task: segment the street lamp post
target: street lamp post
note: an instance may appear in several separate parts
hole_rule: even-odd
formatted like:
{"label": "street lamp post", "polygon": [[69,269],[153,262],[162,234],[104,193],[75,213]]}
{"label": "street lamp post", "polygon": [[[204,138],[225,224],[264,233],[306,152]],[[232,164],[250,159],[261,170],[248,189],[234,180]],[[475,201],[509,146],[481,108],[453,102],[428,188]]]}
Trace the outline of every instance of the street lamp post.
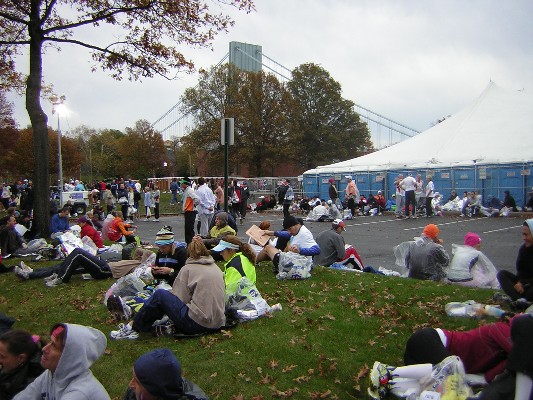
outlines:
{"label": "street lamp post", "polygon": [[66,96],[64,94],[59,97],[54,94],[50,99],[53,106],[52,110],[52,114],[57,114],[58,138],[58,182],[59,202],[61,206],[62,199],[61,199],[63,188],[63,180],[62,161],[61,140],[60,115],[61,111],[64,106],[64,101],[66,100]]}

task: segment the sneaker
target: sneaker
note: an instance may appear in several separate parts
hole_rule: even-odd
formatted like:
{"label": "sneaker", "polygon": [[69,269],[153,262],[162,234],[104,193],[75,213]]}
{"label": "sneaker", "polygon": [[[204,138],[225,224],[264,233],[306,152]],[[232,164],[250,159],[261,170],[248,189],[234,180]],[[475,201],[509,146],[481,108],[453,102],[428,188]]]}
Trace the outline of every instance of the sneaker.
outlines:
{"label": "sneaker", "polygon": [[57,277],[55,279],[51,280],[45,281],[45,285],[48,287],[55,287],[62,284],[63,282],[61,278]]}
{"label": "sneaker", "polygon": [[110,336],[112,339],[119,340],[125,339],[134,340],[138,338],[139,334],[135,331],[132,328],[130,324],[124,324],[122,323],[118,325],[118,330],[110,332]]}
{"label": "sneaker", "polygon": [[53,274],[49,276],[44,278],[44,280],[45,282],[54,280],[58,278],[58,277],[57,273],[53,273]]}
{"label": "sneaker", "polygon": [[132,315],[131,309],[128,305],[124,304],[123,300],[119,296],[115,295],[111,295],[107,301],[107,307],[110,312],[117,321],[124,320],[128,320]]}
{"label": "sneaker", "polygon": [[145,222],[150,220],[146,218],[142,220]]}
{"label": "sneaker", "polygon": [[392,372],[395,368],[386,365],[376,361],[373,366],[369,376],[370,377],[371,385],[368,392],[371,397],[375,399],[381,399],[385,398],[390,391],[392,386],[392,382],[391,381],[393,377]]}
{"label": "sneaker", "polygon": [[152,221],[156,222],[159,222],[159,219],[155,219]]}
{"label": "sneaker", "polygon": [[[34,271],[33,270],[25,265],[22,261],[21,264],[21,266],[15,266],[14,271],[17,277],[23,280],[28,280],[29,278],[29,274]],[[24,267],[31,269],[29,270],[25,269]]]}

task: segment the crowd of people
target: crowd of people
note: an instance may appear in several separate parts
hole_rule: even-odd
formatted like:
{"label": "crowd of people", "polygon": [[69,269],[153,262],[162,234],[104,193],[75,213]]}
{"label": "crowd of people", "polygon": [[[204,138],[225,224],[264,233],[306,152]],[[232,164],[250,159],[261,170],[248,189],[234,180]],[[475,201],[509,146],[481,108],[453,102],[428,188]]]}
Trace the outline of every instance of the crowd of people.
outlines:
{"label": "crowd of people", "polygon": [[[342,235],[346,230],[344,210],[349,210],[350,216],[379,214],[386,210],[387,204],[380,190],[366,200],[351,177],[347,177],[348,182],[342,202],[334,180],[330,180],[329,200],[307,199],[309,220],[331,222],[330,226],[315,236],[293,212],[296,199],[289,181],[283,180],[278,193],[278,202],[283,209],[282,230],[271,230],[268,223],[259,227],[270,240],[263,246],[244,242],[236,236],[239,222],[246,220],[249,195],[247,181],[230,181],[226,187],[228,198],[236,200],[229,213],[222,211],[224,191],[220,182],[215,182],[215,188],[204,178],[174,180],[171,185],[171,205],[181,201],[184,218],[183,242],[178,241],[171,226],[164,226],[157,233],[154,244],[157,249],[153,262],[148,263],[150,279],[167,284],[166,289],[154,290],[140,300],[111,295],[106,302],[112,314],[126,320],[108,335],[115,340],[135,340],[144,332],[175,333],[192,336],[217,332],[227,324],[226,300],[243,278],[256,285],[256,266],[263,261],[272,262],[276,274],[288,263],[305,260],[312,265],[366,272],[377,272],[363,264],[362,258],[353,245],[346,244]],[[79,398],[110,399],[106,390],[90,372],[91,365],[103,354],[107,342],[106,335],[94,328],[68,323],[52,325],[49,344],[25,331],[9,330],[0,337],[0,390],[6,390],[6,398],[25,399]],[[430,327],[415,333],[407,342],[404,360],[406,367],[392,367],[378,363],[372,372],[383,378],[372,393],[379,399],[391,389],[386,383],[407,373],[407,366],[422,364],[436,365],[452,354],[462,359],[467,374],[482,374],[471,382],[488,387],[486,393],[492,393],[492,386],[506,373],[516,400],[526,399],[533,388],[531,362],[518,353],[531,350],[531,315],[526,314],[464,332]],[[438,224],[427,224],[418,238],[400,244],[393,249],[397,264],[409,278],[469,286],[504,290],[498,299],[506,302],[515,310],[522,311],[533,303],[533,219],[527,219],[522,226],[523,242],[516,261],[516,273],[497,269],[481,250],[482,237],[474,232],[466,232],[463,244],[454,244],[451,256],[444,249]],[[102,202],[108,207],[107,190],[114,199],[99,230],[88,216],[78,216],[75,221],[81,238],[88,238],[101,253],[92,254],[84,248],[71,249],[55,266],[31,269],[24,261],[13,270],[21,280],[43,278],[49,287],[69,282],[74,273],[86,272],[94,279],[116,278],[116,270],[125,271],[123,262],[106,260],[104,241],[120,243],[125,246],[141,244],[136,232],[137,226],[125,219],[120,199],[127,198],[127,215],[133,219],[131,207],[138,211],[141,198],[145,207],[146,220],[150,219],[155,190],[160,195],[156,185],[144,187],[144,198],[136,197],[137,187],[118,181],[115,195],[110,184],[106,182],[103,194],[98,200],[94,191],[93,207]],[[156,349],[142,356],[134,363],[131,381],[125,399],[173,398],[208,398],[198,386],[182,377],[180,364],[173,352],[167,349]],[[415,218],[421,205],[427,217],[433,216],[436,193],[430,177],[423,183],[420,176],[398,176],[396,197],[402,218]],[[22,254],[35,251],[14,228],[17,217],[8,214],[5,225],[13,234],[2,241],[2,254]],[[72,231],[69,207],[64,207],[51,217],[50,238],[55,240]],[[475,192],[460,208],[465,216],[483,212],[479,196]],[[139,246],[138,260],[131,260],[126,274],[145,268],[146,253]],[[511,197],[506,193],[505,207],[512,209]],[[217,260],[223,263],[223,270],[217,264]]]}

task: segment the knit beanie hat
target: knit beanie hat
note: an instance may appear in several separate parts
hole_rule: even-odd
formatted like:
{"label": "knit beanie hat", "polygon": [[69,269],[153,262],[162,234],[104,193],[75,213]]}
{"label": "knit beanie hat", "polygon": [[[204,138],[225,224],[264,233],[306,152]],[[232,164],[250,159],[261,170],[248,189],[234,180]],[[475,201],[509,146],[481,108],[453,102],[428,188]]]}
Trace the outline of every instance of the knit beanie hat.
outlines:
{"label": "knit beanie hat", "polygon": [[141,356],[135,361],[133,369],[138,380],[151,395],[157,398],[172,400],[175,399],[181,399],[183,394],[183,388],[182,371],[181,366],[178,360],[171,350],[167,349],[156,349]]}
{"label": "knit beanie hat", "polygon": [[464,240],[464,244],[468,246],[473,247],[481,243],[481,239],[478,234],[471,232],[469,232],[465,235]]}
{"label": "knit beanie hat", "polygon": [[434,239],[438,236],[439,232],[439,228],[434,224],[429,224],[424,228],[423,233],[424,235],[432,239]]}
{"label": "knit beanie hat", "polygon": [[285,230],[290,228],[300,223],[294,216],[287,216],[289,217],[285,217],[283,221],[283,229]]}
{"label": "knit beanie hat", "polygon": [[170,226],[164,226],[156,235],[156,239],[154,243],[157,245],[165,245],[172,244],[174,241],[174,235]]}

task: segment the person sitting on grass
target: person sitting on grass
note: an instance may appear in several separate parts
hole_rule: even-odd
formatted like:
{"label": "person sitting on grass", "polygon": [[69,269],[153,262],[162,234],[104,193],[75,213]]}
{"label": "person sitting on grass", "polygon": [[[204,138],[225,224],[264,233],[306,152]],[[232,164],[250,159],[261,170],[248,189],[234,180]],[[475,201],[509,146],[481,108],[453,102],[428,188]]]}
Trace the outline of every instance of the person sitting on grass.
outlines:
{"label": "person sitting on grass", "polygon": [[121,211],[113,211],[112,214],[115,217],[109,226],[108,233],[109,240],[115,242],[119,242],[124,241],[127,243],[135,243],[139,241],[135,234],[137,227],[128,223],[125,223],[123,219],[123,215]]}
{"label": "person sitting on grass", "polygon": [[70,214],[70,206],[64,206],[58,213],[52,216],[50,223],[50,238],[54,239],[61,235],[70,230],[69,220]]}
{"label": "person sitting on grass", "polygon": [[209,400],[202,390],[194,383],[182,377],[182,369],[180,363],[174,354],[170,349],[155,349],[139,357],[133,365],[132,378],[123,400],[146,400],[169,399]]}
{"label": "person sitting on grass", "polygon": [[228,235],[235,235],[236,231],[229,225],[228,220],[228,214],[225,212],[217,212],[214,217],[215,224],[209,231],[209,235],[204,237],[205,236],[196,235],[195,238],[202,239],[207,248],[209,249],[217,245],[220,240],[221,239]]}
{"label": "person sitting on grass", "polygon": [[224,260],[224,277],[227,293],[234,293],[236,288],[235,285],[239,282],[242,277],[247,277],[254,285],[256,282],[255,257],[255,253],[249,244],[242,243],[236,236],[229,235],[219,241],[218,245],[211,250],[220,254]]}
{"label": "person sitting on grass", "polygon": [[304,226],[302,221],[292,216],[284,217],[282,231],[272,231],[268,230],[264,231],[267,235],[278,237],[277,247],[267,244],[261,252],[256,256],[256,263],[268,260],[273,261],[275,273],[278,267],[281,250],[279,248],[279,242],[288,243],[284,251],[296,253],[308,257],[312,262],[312,257],[320,254],[320,248],[314,239],[312,233]]}
{"label": "person sitting on grass", "polygon": [[316,241],[320,249],[320,253],[312,258],[315,265],[337,268],[345,268],[356,269],[362,271],[364,267],[360,257],[356,250],[352,246],[346,247],[342,232],[346,230],[344,221],[337,219],[332,222],[332,228],[321,232],[317,236]]}
{"label": "person sitting on grass", "polygon": [[464,238],[464,245],[458,245],[452,244],[452,250],[453,258],[447,273],[447,281],[469,287],[489,288],[498,289],[500,286],[496,277],[497,271],[495,267],[489,259],[480,251],[481,247],[481,238],[476,234],[472,232],[468,232]]}
{"label": "person sitting on grass", "polygon": [[509,296],[512,301],[517,302],[514,306],[519,306],[521,302],[524,308],[528,306],[533,300],[533,218],[525,221],[522,227],[523,244],[519,249],[516,261],[516,274],[505,270],[498,271],[497,278],[504,292]]}
{"label": "person sitting on grass", "polygon": [[86,236],[91,239],[98,248],[103,248],[104,246],[102,238],[99,232],[92,225],[90,219],[85,216],[81,216],[83,217],[78,218],[77,222],[81,229],[80,236],[82,238]]}
{"label": "person sitting on grass", "polygon": [[424,229],[422,235],[413,241],[404,242],[399,245],[394,247],[394,253],[396,257],[396,264],[404,268],[407,272],[408,277],[416,279],[440,281],[446,277],[446,269],[450,259],[443,246],[443,240],[438,238],[439,232],[439,228],[434,224],[428,224]]}
{"label": "person sitting on grass", "polygon": [[156,290],[135,315],[133,320],[125,324],[119,324],[119,329],[110,333],[111,338],[118,340],[127,339],[133,340],[139,338],[139,332],[148,332],[152,330],[153,323],[167,315],[174,326],[173,330],[188,335],[202,334],[218,331],[225,323],[225,287],[223,273],[214,261],[209,252],[201,240],[196,239],[189,244],[187,249],[189,257],[173,283],[171,291],[163,290]]}
{"label": "person sitting on grass", "polygon": [[83,272],[89,273],[93,279],[106,279],[112,276],[110,268],[107,262],[91,254],[85,250],[80,248],[76,248],[60,263],[53,266],[33,269],[21,261],[20,266],[15,266],[14,273],[22,280],[26,280],[44,278],[46,287],[54,287],[64,283],[68,283],[73,275]]}
{"label": "person sitting on grass", "polygon": [[37,378],[44,370],[40,363],[42,348],[45,344],[38,336],[32,335],[26,331],[19,329],[14,329],[3,333],[0,337],[0,399],[11,399]]}
{"label": "person sitting on grass", "polygon": [[77,399],[110,400],[108,393],[98,380],[94,376],[89,368],[105,351],[107,344],[106,336],[100,331],[91,327],[73,324],[61,323],[52,326],[50,342],[42,349],[41,365],[46,370],[13,399],[18,400],[58,400]]}

